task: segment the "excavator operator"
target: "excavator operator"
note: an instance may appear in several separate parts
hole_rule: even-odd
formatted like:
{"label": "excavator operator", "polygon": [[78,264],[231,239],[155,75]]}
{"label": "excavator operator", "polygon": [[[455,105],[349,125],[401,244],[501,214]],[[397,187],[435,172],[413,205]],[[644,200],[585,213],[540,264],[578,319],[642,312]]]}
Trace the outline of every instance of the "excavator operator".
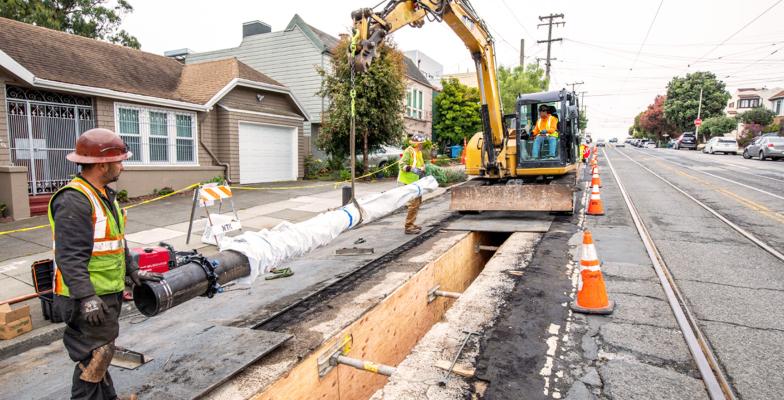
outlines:
{"label": "excavator operator", "polygon": [[556,155],[557,141],[559,135],[557,130],[558,118],[551,114],[550,106],[542,104],[538,107],[539,113],[539,117],[532,131],[534,138],[532,153],[533,158],[535,159],[539,158],[541,148],[545,140],[548,140],[549,157],[553,159]]}

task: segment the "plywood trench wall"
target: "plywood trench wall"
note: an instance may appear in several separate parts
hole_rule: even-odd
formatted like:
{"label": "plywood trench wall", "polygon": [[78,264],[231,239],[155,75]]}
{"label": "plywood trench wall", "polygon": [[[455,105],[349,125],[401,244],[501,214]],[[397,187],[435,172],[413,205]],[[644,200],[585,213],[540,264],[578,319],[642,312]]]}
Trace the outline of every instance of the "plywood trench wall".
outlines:
{"label": "plywood trench wall", "polygon": [[481,233],[471,232],[434,261],[428,264],[394,292],[298,364],[286,375],[253,399],[262,400],[328,399],[341,400],[367,399],[387,382],[387,377],[339,365],[320,380],[318,373],[317,358],[348,333],[353,335],[353,347],[347,356],[393,366],[401,362],[424,334],[440,319],[455,300],[440,297],[428,305],[427,292],[436,285],[441,285],[441,290],[463,292],[479,274],[493,253],[484,251],[477,254],[476,245],[487,244],[488,237]]}

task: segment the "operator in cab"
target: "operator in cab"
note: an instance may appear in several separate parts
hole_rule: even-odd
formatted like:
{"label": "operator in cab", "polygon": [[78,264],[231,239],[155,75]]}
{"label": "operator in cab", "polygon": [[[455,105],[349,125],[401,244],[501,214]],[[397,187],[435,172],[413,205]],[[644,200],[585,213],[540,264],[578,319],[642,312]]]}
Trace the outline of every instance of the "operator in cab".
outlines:
{"label": "operator in cab", "polygon": [[558,124],[558,120],[550,111],[550,107],[542,103],[538,108],[539,112],[539,116],[532,132],[534,139],[532,153],[533,159],[538,159],[544,142],[548,141],[548,156],[553,159],[556,155],[558,134],[557,128]]}

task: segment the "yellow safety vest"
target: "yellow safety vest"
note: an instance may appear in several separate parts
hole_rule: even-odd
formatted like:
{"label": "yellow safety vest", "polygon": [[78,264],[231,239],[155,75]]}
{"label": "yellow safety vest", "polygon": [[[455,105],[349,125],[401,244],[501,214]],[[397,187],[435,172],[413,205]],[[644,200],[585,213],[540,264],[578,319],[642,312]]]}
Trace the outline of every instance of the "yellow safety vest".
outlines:
{"label": "yellow safety vest", "polygon": [[[80,177],[75,177],[71,182],[56,192],[50,200],[48,214],[53,237],[55,230],[55,223],[52,212],[52,205],[56,196],[65,190],[74,190],[86,196],[92,206],[92,218],[94,225],[93,247],[92,254],[87,266],[91,282],[97,295],[102,295],[121,292],[125,285],[125,242],[124,235],[126,218],[116,199],[113,204],[114,214],[104,203],[97,192],[90,184]],[[63,296],[69,296],[70,292],[55,261],[54,270],[54,293]],[[115,219],[114,215],[118,215],[119,221]],[[57,243],[52,243],[54,249]]]}
{"label": "yellow safety vest", "polygon": [[[420,179],[418,175],[412,172],[406,172],[405,169],[406,164],[403,164],[403,161],[407,161],[407,165],[410,165],[411,167],[424,168],[424,160],[421,151],[418,151],[412,147],[408,147],[404,152],[404,155],[399,166],[398,182],[405,184],[410,184]],[[410,158],[410,161],[406,158]]]}
{"label": "yellow safety vest", "polygon": [[542,130],[546,130],[549,136],[558,138],[559,135],[557,131],[557,127],[558,119],[551,115],[545,121],[541,118],[538,119],[533,132],[535,136],[539,134]]}

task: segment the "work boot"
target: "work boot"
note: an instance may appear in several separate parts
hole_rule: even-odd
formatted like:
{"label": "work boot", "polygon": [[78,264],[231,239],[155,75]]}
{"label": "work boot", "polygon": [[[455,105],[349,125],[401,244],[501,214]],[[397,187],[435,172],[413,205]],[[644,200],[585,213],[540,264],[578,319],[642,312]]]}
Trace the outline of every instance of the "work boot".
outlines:
{"label": "work boot", "polygon": [[119,400],[138,400],[138,398],[137,394],[133,393],[135,394],[130,394],[119,396],[116,398]]}
{"label": "work boot", "polygon": [[421,228],[420,227],[412,226],[414,227],[407,228],[404,230],[405,234],[417,234],[421,232]]}

